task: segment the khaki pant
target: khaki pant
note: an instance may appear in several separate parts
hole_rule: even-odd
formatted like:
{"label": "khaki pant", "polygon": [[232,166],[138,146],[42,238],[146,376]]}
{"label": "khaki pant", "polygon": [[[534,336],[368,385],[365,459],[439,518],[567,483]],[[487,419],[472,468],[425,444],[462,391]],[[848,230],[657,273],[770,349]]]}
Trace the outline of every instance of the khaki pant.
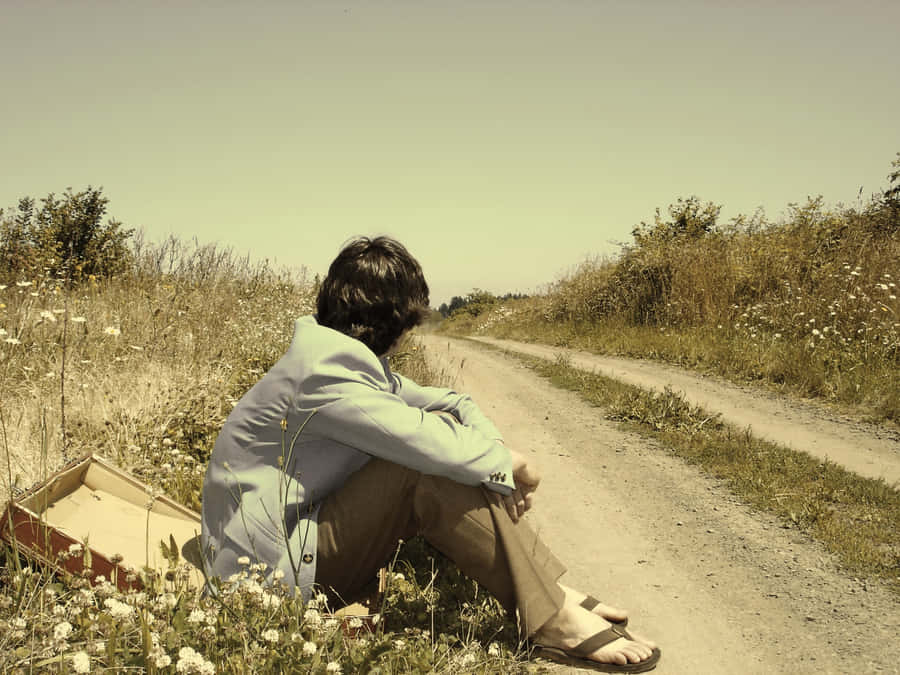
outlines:
{"label": "khaki pant", "polygon": [[562,607],[565,595],[556,582],[566,569],[523,520],[513,524],[498,494],[479,487],[466,486],[445,478],[425,475],[403,466],[374,458],[323,502],[318,518],[317,569],[316,584],[341,598],[351,598],[373,579],[378,569],[389,561],[400,540],[420,535],[455,563],[461,571],[491,592],[509,612],[517,612],[522,635],[531,635]]}

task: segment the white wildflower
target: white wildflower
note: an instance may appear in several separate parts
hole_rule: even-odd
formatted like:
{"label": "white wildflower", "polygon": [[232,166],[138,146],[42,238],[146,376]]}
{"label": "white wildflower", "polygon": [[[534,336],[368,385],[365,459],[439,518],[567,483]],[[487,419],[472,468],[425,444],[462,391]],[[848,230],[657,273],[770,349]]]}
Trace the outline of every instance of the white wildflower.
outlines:
{"label": "white wildflower", "polygon": [[496,642],[492,642],[489,646],[487,652],[489,656],[495,657],[499,657],[501,652],[499,646]]}
{"label": "white wildflower", "polygon": [[320,613],[315,609],[307,609],[304,614],[304,620],[308,623],[313,626],[318,626],[322,621]]}
{"label": "white wildflower", "polygon": [[117,337],[121,334],[121,330],[117,327],[109,326],[104,329],[104,333],[113,337]]}
{"label": "white wildflower", "polygon": [[67,621],[62,621],[54,627],[53,635],[55,640],[60,641],[64,641],[71,635],[73,628],[71,624]]}
{"label": "white wildflower", "polygon": [[27,287],[31,286],[33,282],[29,281],[18,281],[20,282],[16,282],[16,286],[19,287]]}
{"label": "white wildflower", "polygon": [[261,603],[263,608],[268,609],[275,609],[281,606],[281,598],[278,596],[268,592],[264,592],[260,597]]}
{"label": "white wildflower", "polygon": [[262,603],[262,596],[265,589],[256,581],[252,579],[247,579],[242,585],[242,589],[248,594],[257,598]]}
{"label": "white wildflower", "polygon": [[70,321],[74,322],[75,323],[83,323],[87,321],[86,317],[80,316],[74,316],[76,317],[71,317]]}
{"label": "white wildflower", "polygon": [[171,665],[171,657],[164,652],[156,654],[154,658],[154,662],[157,668],[165,668]]}
{"label": "white wildflower", "polygon": [[[42,310],[40,314],[41,319],[49,320],[51,322],[56,322],[56,318],[52,312],[47,310]],[[886,286],[885,289],[886,291]]]}
{"label": "white wildflower", "polygon": [[812,332],[813,335],[818,337],[819,336],[821,335],[820,331],[817,329],[813,329]]}
{"label": "white wildflower", "polygon": [[77,595],[72,599],[78,604],[85,607],[92,606],[95,602],[95,596],[93,591],[89,589],[80,589]]}
{"label": "white wildflower", "polygon": [[341,664],[335,661],[330,661],[326,666],[326,672],[330,673],[334,673],[341,674],[342,670]]}
{"label": "white wildflower", "polygon": [[182,647],[179,652],[179,657],[176,666],[176,671],[180,673],[215,673],[214,666],[209,662],[200,654],[190,647]]}
{"label": "white wildflower", "polygon": [[177,603],[177,598],[172,592],[167,592],[157,597],[155,604],[157,606],[161,609],[171,609],[175,607]]}
{"label": "white wildflower", "polygon": [[280,569],[278,569],[273,572],[273,577],[275,581],[280,580],[284,578],[285,574],[284,570]]}
{"label": "white wildflower", "polygon": [[108,609],[109,613],[113,618],[122,619],[129,618],[133,612],[133,608],[126,604],[113,598],[107,598],[104,602],[104,606]]}
{"label": "white wildflower", "polygon": [[68,552],[73,555],[81,553],[83,549],[83,545],[80,543],[74,543],[68,546]]}
{"label": "white wildflower", "polygon": [[14,345],[18,345],[22,342],[16,338],[11,337],[6,339],[3,342]]}
{"label": "white wildflower", "polygon": [[262,633],[262,639],[270,643],[277,643],[279,640],[279,632],[275,629],[268,629]]}
{"label": "white wildflower", "polygon": [[317,646],[315,642],[308,641],[303,644],[302,651],[306,654],[311,656],[315,654],[317,650]]}
{"label": "white wildflower", "polygon": [[76,673],[90,673],[90,656],[83,650],[74,654],[71,658],[73,671]]}
{"label": "white wildflower", "polygon": [[250,564],[250,560],[248,556],[242,556],[237,559],[237,564],[244,566],[246,566]]}
{"label": "white wildflower", "polygon": [[191,612],[187,618],[187,622],[193,624],[197,624],[204,623],[207,617],[205,612],[202,609],[196,608]]}

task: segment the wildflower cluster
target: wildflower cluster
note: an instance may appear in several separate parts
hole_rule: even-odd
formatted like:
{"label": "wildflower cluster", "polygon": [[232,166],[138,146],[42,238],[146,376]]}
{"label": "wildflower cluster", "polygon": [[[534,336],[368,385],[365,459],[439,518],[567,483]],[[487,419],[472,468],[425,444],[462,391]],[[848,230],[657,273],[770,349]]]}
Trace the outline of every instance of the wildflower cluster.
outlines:
{"label": "wildflower cluster", "polygon": [[475,324],[474,329],[475,333],[479,334],[483,334],[497,324],[506,320],[513,320],[516,312],[514,307],[504,305],[496,305],[487,312],[478,317],[479,321]]}
{"label": "wildflower cluster", "polygon": [[808,350],[830,351],[839,354],[844,364],[855,362],[861,364],[879,355],[890,358],[900,353],[900,302],[897,298],[896,285],[890,273],[884,273],[873,281],[861,281],[862,267],[844,263],[840,272],[830,273],[830,293],[811,294],[792,286],[790,282],[784,282],[780,299],[757,303],[743,308],[733,305],[736,315],[733,328],[754,342],[788,340],[804,344]]}

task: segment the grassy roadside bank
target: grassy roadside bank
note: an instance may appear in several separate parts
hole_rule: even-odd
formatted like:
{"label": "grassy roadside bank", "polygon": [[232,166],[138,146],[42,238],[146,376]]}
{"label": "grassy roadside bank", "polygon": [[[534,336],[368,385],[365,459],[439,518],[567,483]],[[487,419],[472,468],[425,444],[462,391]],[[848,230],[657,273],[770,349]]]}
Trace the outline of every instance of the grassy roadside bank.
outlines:
{"label": "grassy roadside bank", "polygon": [[630,430],[655,439],[677,456],[726,481],[735,494],[754,507],[778,516],[785,526],[796,528],[823,543],[829,551],[835,553],[849,574],[881,580],[900,595],[900,493],[879,480],[863,478],[832,463],[756,438],[746,430],[721,422],[716,416],[689,404],[674,392],[653,393],[603,376],[579,371],[562,358],[552,361],[519,354],[477,342],[480,348],[504,353],[523,363],[556,386],[578,393],[586,401],[601,408],[605,417],[622,423]]}
{"label": "grassy roadside bank", "polygon": [[838,408],[844,413],[865,421],[900,430],[900,369],[896,364],[878,360],[867,367],[853,366],[849,360],[823,351],[811,355],[809,342],[784,340],[781,335],[766,340],[750,339],[727,326],[705,327],[687,327],[671,326],[652,328],[630,325],[614,319],[589,321],[545,321],[536,316],[542,299],[511,301],[493,310],[479,320],[454,317],[441,326],[440,332],[461,337],[472,334],[575,349],[597,354],[656,360],[704,373],[714,374],[740,385],[752,384],[777,393],[815,399]]}

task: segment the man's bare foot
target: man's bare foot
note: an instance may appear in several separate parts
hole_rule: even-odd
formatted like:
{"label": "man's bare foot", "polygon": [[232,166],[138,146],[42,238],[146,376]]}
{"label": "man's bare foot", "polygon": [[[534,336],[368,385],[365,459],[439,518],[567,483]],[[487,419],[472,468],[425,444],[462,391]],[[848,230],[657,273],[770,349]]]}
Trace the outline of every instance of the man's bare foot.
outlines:
{"label": "man's bare foot", "polygon": [[[596,614],[611,622],[621,622],[628,618],[628,614],[625,610],[601,603],[589,610]],[[588,595],[571,588],[559,582],[558,585],[566,594],[566,603],[570,602],[575,605],[579,605]]]}
{"label": "man's bare foot", "polygon": [[[626,610],[621,609],[601,603],[592,608],[591,612],[603,618],[609,622],[620,622],[628,618],[628,614]],[[560,588],[562,588],[566,594],[566,604],[579,605],[588,595],[557,582]],[[657,647],[656,643],[629,629],[629,633],[635,640],[648,646],[652,649]]]}
{"label": "man's bare foot", "polygon": [[[587,639],[598,633],[610,628],[610,624],[598,615],[583,608],[567,599],[562,609],[538,630],[532,638],[536,644],[546,647],[554,647],[567,651],[571,651]],[[613,641],[585,657],[598,662],[623,665],[630,663],[639,663],[653,657],[653,648],[647,644],[622,637]]]}

